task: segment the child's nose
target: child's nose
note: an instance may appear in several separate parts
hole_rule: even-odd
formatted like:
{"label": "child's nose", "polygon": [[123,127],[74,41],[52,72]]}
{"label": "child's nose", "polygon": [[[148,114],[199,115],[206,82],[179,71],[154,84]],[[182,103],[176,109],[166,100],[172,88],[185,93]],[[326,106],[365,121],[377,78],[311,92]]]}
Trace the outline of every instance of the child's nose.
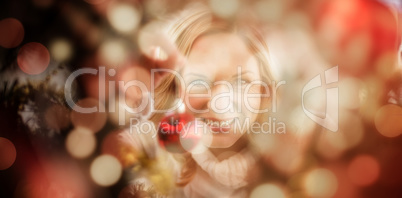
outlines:
{"label": "child's nose", "polygon": [[233,105],[234,96],[233,89],[229,83],[219,83],[213,87],[211,97],[208,102],[208,109],[213,112],[221,114],[226,113],[234,109]]}

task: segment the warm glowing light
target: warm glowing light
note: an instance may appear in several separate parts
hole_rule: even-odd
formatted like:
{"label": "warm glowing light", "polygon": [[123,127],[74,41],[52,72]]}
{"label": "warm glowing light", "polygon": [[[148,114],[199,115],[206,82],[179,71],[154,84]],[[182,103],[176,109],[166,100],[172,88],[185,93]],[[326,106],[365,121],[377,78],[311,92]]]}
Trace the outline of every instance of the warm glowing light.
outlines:
{"label": "warm glowing light", "polygon": [[50,46],[50,52],[53,58],[57,61],[62,62],[67,60],[71,57],[72,53],[72,48],[70,42],[64,39],[59,39],[54,41],[53,41]]}
{"label": "warm glowing light", "polygon": [[20,21],[14,18],[7,18],[0,21],[0,46],[6,48],[12,48],[18,46],[22,41],[24,37],[24,28]]}
{"label": "warm glowing light", "polygon": [[336,191],[338,186],[337,179],[333,173],[326,169],[321,168],[313,170],[306,175],[304,183],[304,187],[307,194],[311,197],[331,197]]}
{"label": "warm glowing light", "polygon": [[83,173],[74,161],[56,157],[48,158],[42,156],[40,165],[35,163],[29,164],[24,172],[24,179],[21,179],[15,189],[13,197],[38,198],[46,198],[75,197],[79,198],[88,197],[92,197],[89,190],[90,188]]}
{"label": "warm glowing light", "polygon": [[340,148],[348,149],[356,146],[362,141],[364,134],[364,127],[362,121],[360,117],[354,113],[346,111],[338,111],[340,112],[339,125],[339,129],[338,133],[340,133],[343,139],[339,141],[344,141],[344,143],[339,143],[337,146],[337,143],[334,143],[334,146]]}
{"label": "warm glowing light", "polygon": [[203,142],[201,141],[202,135],[203,134],[202,127],[198,128],[196,128],[197,124],[196,125],[197,120],[195,120],[185,132],[184,134],[179,137],[181,146],[187,151],[192,153],[194,154],[198,154],[204,152],[208,148],[206,147],[205,147]]}
{"label": "warm glowing light", "polygon": [[339,105],[346,108],[353,109],[359,108],[362,103],[363,103],[365,98],[361,96],[366,90],[364,89],[364,85],[362,81],[356,78],[348,78],[341,80],[339,83]]}
{"label": "warm glowing light", "polygon": [[328,145],[328,140],[331,138],[326,135],[325,133],[325,136],[321,136],[317,144],[316,150],[320,155],[321,156],[327,159],[336,159],[340,157],[343,154],[344,150],[339,148],[344,144],[344,142],[342,138],[340,142],[338,137],[338,140],[334,142],[339,145],[337,146],[339,147],[334,146],[331,144]]}
{"label": "warm glowing light", "polygon": [[70,113],[68,109],[60,105],[52,105],[45,111],[44,116],[45,121],[48,127],[52,129],[59,130],[63,129],[69,126],[70,124]]}
{"label": "warm glowing light", "polygon": [[279,198],[283,198],[287,197],[285,193],[281,188],[274,184],[262,184],[253,189],[250,195],[250,198],[263,198],[270,197]]}
{"label": "warm glowing light", "polygon": [[298,173],[293,175],[288,179],[287,184],[287,186],[292,189],[299,189],[301,188],[303,184],[304,178],[305,175],[302,173]]}
{"label": "warm glowing light", "polygon": [[67,150],[70,154],[72,156],[80,159],[85,158],[92,154],[94,152],[96,145],[96,139],[93,133],[90,131],[84,128],[77,128],[75,129],[69,133],[66,139],[66,148]]}
{"label": "warm glowing light", "polygon": [[98,157],[92,162],[90,169],[90,173],[91,177],[95,183],[101,186],[110,186],[116,183],[120,178],[122,174],[122,167],[118,160],[114,157],[110,155],[102,155]]}
{"label": "warm glowing light", "polygon": [[381,54],[375,61],[375,67],[378,75],[384,79],[388,79],[396,72],[395,70],[397,67],[397,62],[398,58],[396,53],[392,50],[392,51]]}
{"label": "warm glowing light", "polygon": [[240,5],[238,0],[210,0],[209,3],[211,7],[213,12],[218,16],[225,18],[231,17],[236,14],[236,13],[238,10]]}
{"label": "warm glowing light", "polygon": [[361,118],[362,117],[366,120],[371,122],[376,119],[375,118],[376,114],[383,104],[382,104],[381,100],[383,100],[382,97],[385,90],[386,89],[384,83],[385,82],[380,79],[375,77],[369,77],[364,79],[365,87],[362,91],[360,95],[364,102],[360,107],[359,111],[360,111]]}
{"label": "warm glowing light", "polygon": [[[135,117],[137,115],[134,115],[126,110],[126,108],[131,107],[135,108],[135,104],[132,103],[131,100],[127,100],[123,102],[123,100],[121,99],[116,99],[114,103],[109,106],[109,112],[108,116],[110,121],[114,124],[117,125],[126,124],[130,124],[130,119]],[[110,109],[114,108],[113,109],[113,110]]]}
{"label": "warm glowing light", "polygon": [[137,27],[141,19],[140,13],[139,13],[137,9],[130,5],[126,4],[117,4],[112,6],[111,6],[107,13],[108,19],[113,28],[114,28],[118,31],[124,33],[129,33],[134,31]]}
{"label": "warm glowing light", "polygon": [[348,169],[347,169],[350,180],[357,185],[362,186],[367,186],[375,182],[378,178],[380,174],[380,166],[377,160],[374,158],[370,156],[366,155],[361,155],[354,158],[349,165]]}
{"label": "warm glowing light", "polygon": [[254,144],[259,148],[260,148],[264,155],[270,155],[275,153],[278,145],[278,137],[276,136],[268,136],[264,134],[256,134],[252,136],[251,136],[253,144]]}
{"label": "warm glowing light", "polygon": [[148,0],[144,2],[144,7],[146,11],[146,13],[152,15],[156,16],[165,14],[169,6],[169,2],[157,0]]}
{"label": "warm glowing light", "polygon": [[12,166],[16,159],[16,149],[13,143],[9,140],[5,138],[1,137],[0,138],[0,170],[4,170],[7,169]]}
{"label": "warm glowing light", "polygon": [[[95,133],[102,129],[106,122],[107,118],[107,113],[106,115],[104,104],[97,100],[92,98],[86,98],[77,102],[71,113],[71,120],[74,126],[78,128],[79,127],[81,127],[86,128]],[[90,111],[88,110],[92,108],[93,112],[89,113],[89,112],[85,112],[85,110]],[[85,108],[85,109],[78,109],[80,108]]]}
{"label": "warm glowing light", "polygon": [[344,68],[354,73],[362,73],[365,69],[366,64],[368,59],[369,58],[372,47],[371,36],[368,32],[362,32],[364,33],[360,33],[352,35],[348,43],[347,41],[344,51],[343,49],[344,56],[343,58],[348,61],[348,66],[350,67]]}
{"label": "warm glowing light", "polygon": [[156,23],[150,23],[145,26],[139,31],[138,36],[138,44],[141,51],[144,55],[151,59],[160,61],[164,61],[168,59],[177,50],[174,44],[170,40],[166,33],[161,29],[160,24]]}
{"label": "warm glowing light", "polygon": [[280,19],[281,15],[282,17],[283,11],[284,3],[280,1],[271,0],[265,1],[267,0],[261,0],[257,2],[256,2],[254,6],[253,6],[255,11],[259,18],[260,18],[267,21],[272,21]]}
{"label": "warm glowing light", "polygon": [[381,107],[377,112],[375,116],[375,126],[379,133],[386,137],[395,137],[400,135],[402,131],[402,121],[401,123],[402,115],[402,108],[396,105],[390,104]]}
{"label": "warm glowing light", "polygon": [[50,56],[48,51],[46,47],[39,43],[33,42],[25,44],[20,50],[19,50],[17,58],[17,63],[21,70],[28,74],[34,75],[39,74],[46,70],[49,64],[50,60]]}
{"label": "warm glowing light", "polygon": [[[141,149],[139,146],[140,143],[134,139],[134,137],[127,131],[116,131],[109,133],[103,140],[101,149],[103,154],[107,154],[111,155],[115,157],[119,160],[123,167],[128,167],[134,164],[137,160],[138,155],[137,152]],[[136,135],[138,134],[134,134],[132,135]]]}
{"label": "warm glowing light", "polygon": [[100,48],[100,58],[109,66],[113,66],[113,67],[117,66],[125,61],[126,61],[127,55],[127,50],[123,43],[119,41],[115,40],[110,40],[112,41],[107,41],[102,44]]}
{"label": "warm glowing light", "polygon": [[338,132],[334,133],[329,131],[325,131],[321,134],[317,144],[317,150],[320,155],[328,159],[334,159],[338,157],[345,151],[358,145],[362,141],[364,134],[364,129],[363,124],[360,117],[355,114],[350,112],[346,110],[347,111],[340,111],[339,122],[339,128]]}
{"label": "warm glowing light", "polygon": [[306,115],[303,111],[301,106],[298,106],[290,113],[289,118],[289,122],[295,127],[298,132],[297,134],[301,136],[307,136],[311,134],[315,128],[317,124],[308,117]]}
{"label": "warm glowing light", "polygon": [[290,175],[298,171],[303,164],[305,155],[302,155],[300,151],[296,152],[293,150],[299,149],[296,144],[296,146],[291,147],[292,149],[281,148],[284,150],[279,149],[277,150],[281,150],[279,152],[274,154],[272,158],[272,163],[275,168],[281,172]]}
{"label": "warm glowing light", "polygon": [[121,70],[119,79],[120,80],[124,82],[123,86],[129,83],[132,83],[137,82],[138,86],[133,86],[128,87],[125,91],[122,86],[118,87],[126,94],[126,97],[128,97],[133,100],[139,100],[140,103],[142,98],[143,98],[143,94],[141,89],[139,86],[144,85],[143,88],[144,88],[148,89],[143,91],[151,90],[150,89],[151,80],[149,71],[143,67],[135,66],[131,66]]}

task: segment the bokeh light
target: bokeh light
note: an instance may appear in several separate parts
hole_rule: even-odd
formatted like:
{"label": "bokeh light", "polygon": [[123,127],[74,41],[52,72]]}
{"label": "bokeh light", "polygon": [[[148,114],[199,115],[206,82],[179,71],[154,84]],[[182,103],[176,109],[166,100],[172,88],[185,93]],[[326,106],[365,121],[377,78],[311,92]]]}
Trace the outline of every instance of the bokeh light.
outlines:
{"label": "bokeh light", "polygon": [[350,162],[350,163],[347,170],[350,180],[355,184],[359,186],[367,186],[373,184],[378,178],[380,174],[380,166],[378,162],[374,157],[367,155],[360,155],[356,157]]}
{"label": "bokeh light", "polygon": [[[3,128],[0,132],[0,197],[46,198],[51,197],[165,197],[158,195],[172,193],[171,197],[182,197],[190,189],[202,197],[370,197],[402,197],[402,121],[401,46],[402,4],[395,0],[345,0],[327,1],[227,0],[138,0],[89,0],[67,1],[44,0],[2,1],[0,8],[0,124]],[[200,74],[191,68],[195,63],[191,55],[192,36],[204,36],[223,30],[239,34],[249,48],[251,54],[259,58],[266,55],[272,80],[260,66],[259,76],[271,82],[270,102],[267,114],[257,115],[258,121],[269,122],[262,133],[248,131],[230,148],[212,148],[213,134],[203,133],[204,123],[196,130],[193,122],[186,130],[172,123],[168,127],[185,133],[167,135],[163,138],[158,129],[163,113],[150,112],[171,101],[152,93],[167,72],[159,72],[152,80],[150,74],[153,69],[172,69],[183,75],[183,66],[194,74]],[[96,75],[88,73],[77,76],[71,87],[65,87],[67,77],[82,69],[97,71]],[[324,124],[312,118],[311,114],[337,125],[337,133],[324,128]],[[320,86],[302,93],[308,82],[316,76],[321,78]],[[211,85],[225,79],[226,73],[210,76],[206,68],[207,79]],[[213,117],[219,120],[220,114],[194,114],[194,118]],[[267,54],[258,52],[257,48],[265,46],[259,39],[265,40],[269,49]],[[326,70],[339,65],[337,75],[328,76]],[[134,81],[145,85],[146,91],[137,86],[123,87]],[[330,88],[338,88],[339,98],[327,92]],[[277,134],[279,121],[285,124],[283,132]],[[143,111],[131,112],[146,102],[146,107]],[[72,96],[74,105],[64,99],[69,92]],[[334,83],[326,84],[334,76],[339,76]],[[233,98],[240,105],[246,98]],[[241,78],[249,79],[247,71]],[[213,30],[208,30],[209,23],[213,24]],[[336,106],[338,111],[327,111]],[[234,117],[247,115],[233,113]],[[208,108],[207,98],[203,107]],[[196,17],[203,15],[205,21]]]}
{"label": "bokeh light", "polygon": [[374,66],[375,67],[377,72],[376,72],[378,76],[385,80],[389,79],[396,71],[397,73],[397,54],[393,51],[388,51],[390,52],[385,52],[380,55],[375,61]]}
{"label": "bokeh light", "polygon": [[[142,67],[136,65],[134,66],[130,66],[123,68],[119,71],[119,80],[124,82],[124,86],[125,85],[131,82],[132,83],[137,81],[139,83],[137,84],[141,84],[145,85],[146,90],[143,91],[149,92],[151,83],[150,73],[146,68]],[[121,93],[122,91],[125,95],[126,99],[129,99],[137,101],[141,101],[145,93],[142,93],[142,91],[140,87],[136,85],[128,87],[125,91],[123,86],[119,86]]]}
{"label": "bokeh light", "polygon": [[90,173],[91,177],[95,183],[101,186],[110,186],[116,183],[120,178],[122,174],[122,167],[119,161],[114,157],[110,155],[101,155],[94,159],[94,160],[91,164],[90,169]]}
{"label": "bokeh light", "polygon": [[279,148],[277,152],[279,152],[282,154],[275,154],[272,158],[272,163],[276,170],[287,175],[291,175],[296,172],[300,170],[301,166],[304,165],[305,159],[305,157],[299,147],[300,147],[299,144],[295,144],[295,145],[288,148],[280,147]]}
{"label": "bokeh light", "polygon": [[360,107],[360,105],[364,103],[365,98],[363,97],[362,96],[365,91],[364,82],[356,78],[345,78],[347,79],[342,79],[339,83],[339,106],[350,109],[356,109]]}
{"label": "bokeh light", "polygon": [[122,41],[116,40],[109,40],[101,44],[99,53],[100,61],[106,64],[106,66],[111,67],[117,67],[121,65],[121,64],[125,62],[128,56],[128,52],[126,47],[124,43]]}
{"label": "bokeh light", "polygon": [[7,19],[2,19],[0,22],[0,46],[6,48],[10,48],[17,47],[22,41],[24,37],[24,28],[20,21],[14,18],[5,18]]}
{"label": "bokeh light", "polygon": [[14,145],[11,141],[6,138],[0,137],[0,170],[4,170],[7,169],[12,166],[16,159],[16,155],[17,155],[16,149]]}
{"label": "bokeh light", "polygon": [[19,181],[14,191],[14,197],[35,198],[51,198],[74,197],[79,198],[92,197],[87,184],[87,179],[85,178],[83,173],[76,164],[71,161],[61,158],[43,158],[40,166],[37,164],[29,164],[26,175],[23,180]]}
{"label": "bokeh light", "polygon": [[228,18],[234,16],[239,9],[240,5],[240,2],[237,0],[210,0],[209,3],[212,10],[216,15],[224,18]]}
{"label": "bokeh light", "polygon": [[352,35],[349,41],[346,45],[343,54],[344,52],[344,58],[349,61],[348,62],[348,70],[353,73],[359,73],[365,69],[368,58],[372,48],[372,39],[369,33],[367,32],[362,32],[364,33],[359,33]]}
{"label": "bokeh light", "polygon": [[330,171],[326,169],[320,168],[312,170],[308,173],[307,174],[304,181],[304,187],[306,192],[309,196],[310,197],[331,197],[336,192],[338,184],[337,179],[334,174]]}
{"label": "bokeh light", "polygon": [[[340,0],[338,1],[328,1],[322,4],[319,17],[317,17],[318,21],[318,34],[319,40],[326,57],[334,64],[338,64],[343,72],[348,75],[359,76],[366,75],[380,69],[385,69],[380,67],[376,68],[375,63],[378,58],[389,51],[394,51],[398,44],[397,39],[397,19],[390,9],[380,1],[370,1],[354,0],[348,1]],[[385,65],[385,68],[393,67],[390,65]],[[381,76],[386,77],[383,74],[376,72]]]}
{"label": "bokeh light", "polygon": [[123,4],[119,3],[121,4],[115,4],[109,7],[109,9],[107,13],[108,19],[113,28],[114,28],[118,31],[124,33],[130,33],[134,31],[137,27],[138,26],[141,19],[141,15],[137,9],[133,6],[129,4]]}
{"label": "bokeh light", "polygon": [[95,151],[96,145],[96,138],[94,134],[90,131],[84,128],[76,128],[69,133],[66,139],[66,149],[69,153],[72,156],[79,159],[85,158],[89,156]]}
{"label": "bokeh light", "polygon": [[[98,66],[92,65],[90,65],[94,67],[85,67],[88,68],[99,70],[98,71],[96,75],[83,75],[78,78],[84,80],[84,87],[87,94],[87,97],[93,98],[104,102],[106,105],[108,101],[111,101],[117,98],[116,90],[118,83],[116,80],[116,69],[114,68],[108,68],[103,65]],[[94,61],[96,60],[91,60]],[[92,64],[94,63],[89,63]]]}
{"label": "bokeh light", "polygon": [[163,14],[167,11],[169,2],[165,1],[157,0],[149,0],[144,2],[144,8],[146,12],[147,13],[151,15],[157,16]]}
{"label": "bokeh light", "polygon": [[268,197],[279,198],[283,198],[287,197],[286,194],[283,189],[278,186],[274,184],[266,183],[268,184],[262,184],[253,189],[250,195],[250,198],[264,198]]}
{"label": "bokeh light", "polygon": [[[137,39],[140,51],[146,56],[151,59],[155,60],[164,61],[168,59],[177,50],[174,44],[170,41],[168,36],[166,32],[161,28],[161,24],[156,22],[152,22],[154,23],[149,23],[141,28],[138,34]],[[174,65],[170,66],[173,67]],[[152,65],[149,66],[152,67]]]}
{"label": "bokeh light", "polygon": [[377,112],[375,116],[375,124],[376,128],[380,134],[386,137],[394,137],[399,136],[402,132],[402,121],[401,123],[402,115],[402,108],[396,105],[390,104],[381,107]]}
{"label": "bokeh light", "polygon": [[62,62],[70,59],[72,55],[72,48],[71,44],[68,40],[64,39],[57,39],[51,42],[49,49],[50,49],[50,53],[53,59],[59,62]]}
{"label": "bokeh light", "polygon": [[[107,115],[105,111],[105,107],[103,103],[95,99],[91,98],[84,98],[86,99],[79,100],[76,104],[76,105],[71,112],[71,120],[73,125],[78,128],[79,127],[87,128],[89,130],[95,133],[102,129],[105,124],[107,120]],[[83,111],[77,108],[83,108],[88,109],[93,108],[93,112],[89,113]]]}
{"label": "bokeh light", "polygon": [[140,142],[136,141],[134,135],[138,134],[131,134],[125,130],[114,131],[109,133],[103,140],[101,148],[103,154],[108,154],[113,156],[117,158],[120,162],[124,168],[131,166],[138,161],[139,150],[141,149]]}
{"label": "bokeh light", "polygon": [[375,77],[369,77],[364,79],[365,87],[362,91],[360,96],[364,99],[362,104],[359,109],[361,117],[367,121],[373,122],[378,111],[381,107],[383,105],[382,101],[385,90],[386,89],[384,84],[379,78]]}
{"label": "bokeh light", "polygon": [[201,127],[197,129],[196,126],[200,126],[196,123],[197,121],[198,120],[194,120],[190,125],[179,138],[180,142],[181,145],[183,149],[194,154],[198,154],[203,152],[208,148],[204,146],[204,142],[200,141],[202,137],[203,132]]}
{"label": "bokeh light", "polygon": [[343,163],[344,162],[338,163],[338,160],[337,162],[333,162],[325,163],[325,168],[329,170],[336,176],[337,182],[337,188],[336,192],[331,196],[334,197],[360,197],[359,193],[361,189],[360,187],[355,185],[350,179],[347,172],[347,164]]}
{"label": "bokeh light", "polygon": [[297,106],[296,108],[289,113],[289,124],[295,128],[294,131],[297,131],[297,134],[302,137],[304,136],[305,137],[311,135],[311,134],[316,126],[315,122],[310,119],[302,110],[302,108],[301,106]]}
{"label": "bokeh light", "polygon": [[110,104],[109,107],[108,111],[109,111],[108,115],[108,119],[115,125],[128,124],[135,121],[136,120],[131,120],[139,117],[138,116],[138,115],[131,113],[125,109],[131,108],[135,108],[137,103],[135,100],[127,100],[127,98],[124,102],[123,100],[119,98],[115,100],[114,104]]}
{"label": "bokeh light", "polygon": [[258,0],[253,6],[254,9],[259,18],[266,21],[275,21],[279,19],[283,14],[284,10],[284,2],[280,1],[270,0]]}
{"label": "bokeh light", "polygon": [[275,152],[278,145],[278,140],[277,142],[278,137],[276,136],[268,136],[261,134],[257,134],[251,137],[254,144],[258,145],[258,146],[264,154],[269,155],[273,154]]}
{"label": "bokeh light", "polygon": [[63,106],[59,105],[53,105],[49,107],[45,110],[44,117],[46,123],[49,128],[54,129],[59,131],[66,128],[70,125],[70,113],[68,109]]}
{"label": "bokeh light", "polygon": [[50,56],[49,52],[46,47],[39,43],[35,42],[31,42],[22,46],[18,53],[17,60],[18,65],[22,71],[23,71],[28,74],[33,75],[39,74],[45,71],[49,64],[50,60]]}
{"label": "bokeh light", "polygon": [[347,150],[357,146],[362,140],[364,136],[364,126],[360,118],[354,113],[346,110],[343,110],[338,113],[340,114],[339,119],[339,129],[336,133],[325,130],[323,131],[318,140],[316,149],[320,155],[328,159],[335,159],[339,157]]}

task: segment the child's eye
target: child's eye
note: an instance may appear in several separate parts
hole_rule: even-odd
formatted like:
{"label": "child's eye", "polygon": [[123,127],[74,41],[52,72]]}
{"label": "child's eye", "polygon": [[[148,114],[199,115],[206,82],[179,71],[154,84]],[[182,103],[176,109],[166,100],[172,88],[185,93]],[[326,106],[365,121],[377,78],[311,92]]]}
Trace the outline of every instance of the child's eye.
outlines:
{"label": "child's eye", "polygon": [[188,84],[189,93],[202,93],[207,91],[210,87],[208,83],[204,80],[193,80],[195,81],[191,81],[189,85]]}
{"label": "child's eye", "polygon": [[203,80],[195,80],[190,83],[190,84],[194,86],[200,86],[198,85],[208,86],[208,83]]}
{"label": "child's eye", "polygon": [[250,82],[250,81],[246,79],[243,79],[239,78],[241,79],[236,79],[235,83],[233,84],[243,86],[249,84]]}

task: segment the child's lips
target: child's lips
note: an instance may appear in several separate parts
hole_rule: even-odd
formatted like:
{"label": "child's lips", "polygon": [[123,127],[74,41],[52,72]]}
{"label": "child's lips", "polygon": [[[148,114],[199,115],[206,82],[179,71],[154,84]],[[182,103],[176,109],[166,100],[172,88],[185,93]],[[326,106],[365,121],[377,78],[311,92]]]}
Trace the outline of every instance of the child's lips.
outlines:
{"label": "child's lips", "polygon": [[213,118],[203,118],[203,122],[209,127],[212,132],[221,133],[225,133],[229,131],[232,127],[232,125],[235,119],[234,118],[225,120],[221,120]]}
{"label": "child's lips", "polygon": [[231,127],[229,126],[215,127],[211,126],[209,127],[211,131],[218,133],[224,133],[230,131]]}

